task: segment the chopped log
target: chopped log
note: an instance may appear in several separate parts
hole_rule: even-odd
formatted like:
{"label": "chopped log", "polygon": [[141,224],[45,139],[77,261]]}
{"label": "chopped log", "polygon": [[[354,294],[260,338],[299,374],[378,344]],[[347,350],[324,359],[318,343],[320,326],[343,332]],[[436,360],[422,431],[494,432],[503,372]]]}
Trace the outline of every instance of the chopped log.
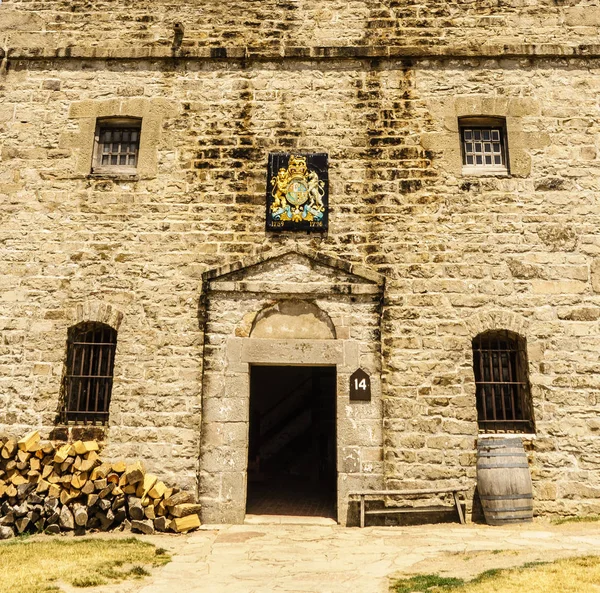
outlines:
{"label": "chopped log", "polygon": [[81,489],[85,484],[88,480],[88,474],[86,473],[78,473],[74,474],[71,480],[71,486],[77,489]]}
{"label": "chopped log", "polygon": [[38,450],[34,447],[40,442],[40,435],[37,430],[31,432],[17,442],[18,448],[22,451],[29,451]]}
{"label": "chopped log", "polygon": [[135,485],[127,485],[122,488],[122,491],[126,494],[135,495],[137,489]]}
{"label": "chopped log", "polygon": [[98,508],[102,511],[105,512],[112,508],[112,502],[107,499],[102,499],[100,498],[97,503]]}
{"label": "chopped log", "polygon": [[65,444],[59,448],[56,452],[54,456],[54,462],[58,464],[62,464],[69,456],[69,452],[71,448],[70,444]]}
{"label": "chopped log", "polygon": [[14,486],[18,486],[22,484],[24,484],[28,482],[29,481],[20,474],[16,472],[13,475],[10,479],[10,481]]}
{"label": "chopped log", "polygon": [[105,498],[111,494],[114,488],[114,484],[111,483],[107,485],[107,487],[102,490],[98,493],[100,498]]}
{"label": "chopped log", "polygon": [[102,479],[106,478],[111,471],[111,465],[108,463],[102,463],[101,465],[93,469],[90,479],[94,480]]}
{"label": "chopped log", "polygon": [[60,466],[61,471],[64,472],[70,469],[70,467],[73,463],[75,459],[74,457],[70,456],[66,458],[66,459]]}
{"label": "chopped log", "polygon": [[140,520],[144,519],[145,515],[144,514],[144,510],[140,499],[132,496],[128,500],[128,504],[129,516],[131,520]]}
{"label": "chopped log", "polygon": [[29,461],[29,465],[31,470],[36,471],[41,471],[41,463],[40,459],[36,457],[32,457]]}
{"label": "chopped log", "polygon": [[119,484],[119,482],[120,476],[116,473],[112,472],[106,477],[107,481],[114,484],[115,485]]}
{"label": "chopped log", "polygon": [[7,487],[5,495],[9,498],[15,497],[17,493],[17,490],[15,486],[11,484]]}
{"label": "chopped log", "polygon": [[12,538],[15,534],[12,528],[7,526],[0,526],[0,540],[4,540]]}
{"label": "chopped log", "polygon": [[195,502],[195,498],[193,494],[187,491],[183,491],[173,495],[165,500],[165,507],[173,507],[180,504],[192,503]]}
{"label": "chopped log", "polygon": [[144,479],[144,470],[140,462],[136,462],[126,467],[125,471],[126,479],[128,484],[136,484]]}
{"label": "chopped log", "polygon": [[159,516],[164,516],[168,514],[168,511],[164,503],[161,499],[155,507],[155,513]]}
{"label": "chopped log", "polygon": [[45,500],[44,505],[44,511],[47,515],[48,514],[57,510],[59,505],[59,502],[57,498],[48,496]]}
{"label": "chopped log", "polygon": [[54,469],[53,465],[49,464],[44,466],[42,470],[42,478],[47,478],[54,470]]}
{"label": "chopped log", "polygon": [[55,523],[55,524],[48,525],[45,530],[46,535],[57,535],[60,533],[60,529],[59,525]]}
{"label": "chopped log", "polygon": [[154,521],[154,526],[156,531],[165,532],[168,530],[170,522],[167,518],[168,517],[161,516],[163,517],[157,517]]}
{"label": "chopped log", "polygon": [[176,518],[185,517],[192,514],[199,514],[201,510],[201,504],[187,503],[186,504],[182,504],[171,507],[170,511],[172,515]]}
{"label": "chopped log", "polygon": [[30,521],[29,517],[25,516],[20,518],[15,521],[15,526],[19,534],[23,533],[28,526],[30,522]]}
{"label": "chopped log", "polygon": [[99,451],[99,446],[97,442],[95,441],[85,441],[83,444],[87,453]]}
{"label": "chopped log", "polygon": [[80,527],[85,527],[87,523],[88,519],[88,515],[86,507],[80,504],[75,504],[73,508],[73,515],[75,524]]}
{"label": "chopped log", "polygon": [[94,481],[94,485],[97,491],[98,490],[102,490],[107,487],[108,483],[109,482],[105,479],[99,479]]}
{"label": "chopped log", "polygon": [[48,495],[51,497],[55,498],[59,498],[60,496],[61,489],[59,485],[57,484],[51,484],[48,491]]}
{"label": "chopped log", "polygon": [[0,453],[0,457],[4,459],[12,459],[17,449],[17,441],[13,439],[9,439],[4,445]]}
{"label": "chopped log", "polygon": [[145,518],[150,520],[154,520],[156,517],[154,506],[151,505],[144,508],[144,514]]}
{"label": "chopped log", "polygon": [[156,499],[162,498],[165,493],[167,489],[166,485],[161,481],[157,481],[151,489],[149,490],[148,494],[151,498]]}
{"label": "chopped log", "polygon": [[56,450],[55,449],[54,445],[50,442],[45,442],[44,444],[43,442],[41,449],[40,449],[43,453],[44,455],[48,455],[54,452]]}
{"label": "chopped log", "polygon": [[84,444],[81,440],[75,441],[72,445],[77,455],[82,455],[86,453],[87,452],[86,448]]}
{"label": "chopped log", "polygon": [[63,489],[60,493],[60,498],[59,496],[60,502],[64,505],[66,505],[73,500],[77,498],[81,494],[77,491],[75,490],[69,490]]}
{"label": "chopped log", "polygon": [[61,482],[61,477],[58,472],[54,471],[53,471],[47,476],[46,480],[52,484],[57,484]]}
{"label": "chopped log", "polygon": [[97,494],[91,493],[88,495],[87,502],[87,506],[90,507],[94,506],[97,502],[99,500],[99,496]]}
{"label": "chopped log", "polygon": [[95,487],[94,483],[90,480],[89,480],[82,486],[81,490],[82,494],[91,494],[95,491]]}
{"label": "chopped log", "polygon": [[65,504],[60,511],[59,524],[62,529],[69,530],[73,530],[75,525],[73,516],[69,508]]}
{"label": "chopped log", "polygon": [[[112,507],[111,507],[113,511],[115,511],[125,506],[126,504],[126,496],[124,495],[116,495],[114,499],[113,500]],[[114,495],[116,489],[112,491]]]}
{"label": "chopped log", "polygon": [[90,452],[87,459],[83,459],[81,462],[80,469],[82,471],[88,472],[93,469],[98,462],[98,455],[94,452]]}
{"label": "chopped log", "polygon": [[116,473],[120,474],[125,472],[127,467],[126,463],[122,460],[121,460],[112,464],[112,471]]}
{"label": "chopped log", "polygon": [[146,473],[141,483],[142,494],[140,498],[145,498],[157,482],[158,478],[155,474]]}
{"label": "chopped log", "polygon": [[149,520],[131,520],[131,527],[132,531],[137,531],[147,535],[151,535],[155,533],[153,521]]}
{"label": "chopped log", "polygon": [[199,516],[194,514],[185,517],[177,518],[173,519],[170,524],[170,529],[178,533],[186,532],[197,528],[201,525]]}
{"label": "chopped log", "polygon": [[18,450],[17,454],[17,458],[19,462],[23,463],[24,462],[28,462],[31,457],[31,453],[28,452],[24,450]]}
{"label": "chopped log", "polygon": [[42,479],[40,480],[39,480],[37,485],[36,492],[41,493],[48,492],[48,491],[50,487],[50,483]]}

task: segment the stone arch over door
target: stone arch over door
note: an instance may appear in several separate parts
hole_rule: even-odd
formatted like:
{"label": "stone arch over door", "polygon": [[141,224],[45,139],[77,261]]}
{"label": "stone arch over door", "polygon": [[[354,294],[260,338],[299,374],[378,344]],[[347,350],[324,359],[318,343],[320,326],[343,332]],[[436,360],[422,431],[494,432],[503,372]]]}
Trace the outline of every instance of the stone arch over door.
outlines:
{"label": "stone arch over door", "polygon": [[[384,283],[383,277],[367,269],[302,248],[237,263],[204,273],[201,310],[205,338],[203,368],[202,415],[198,479],[203,523],[242,523],[245,518],[247,482],[250,380],[250,365],[283,365],[336,366],[337,496],[338,523],[346,524],[348,507],[348,491],[383,486],[380,323]],[[362,368],[371,375],[372,397],[371,402],[349,402],[349,378],[357,368]]]}

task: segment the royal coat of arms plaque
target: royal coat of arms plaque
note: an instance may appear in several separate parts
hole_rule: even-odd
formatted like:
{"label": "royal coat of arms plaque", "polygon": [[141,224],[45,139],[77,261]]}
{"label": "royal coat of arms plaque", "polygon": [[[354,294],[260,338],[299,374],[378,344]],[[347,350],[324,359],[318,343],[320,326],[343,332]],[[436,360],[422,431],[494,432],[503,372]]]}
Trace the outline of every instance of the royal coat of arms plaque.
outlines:
{"label": "royal coat of arms plaque", "polygon": [[311,231],[322,232],[327,230],[328,224],[328,155],[324,153],[301,154],[287,153],[270,153],[268,167],[266,230],[271,231]]}

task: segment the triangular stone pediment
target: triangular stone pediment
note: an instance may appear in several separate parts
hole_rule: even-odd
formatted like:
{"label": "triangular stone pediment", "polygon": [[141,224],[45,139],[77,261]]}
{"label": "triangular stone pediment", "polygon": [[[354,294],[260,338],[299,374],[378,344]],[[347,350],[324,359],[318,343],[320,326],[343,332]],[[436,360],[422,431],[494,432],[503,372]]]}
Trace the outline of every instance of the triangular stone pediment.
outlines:
{"label": "triangular stone pediment", "polygon": [[372,271],[347,261],[299,248],[242,261],[204,273],[205,288],[209,290],[288,293],[332,292],[345,293],[361,293],[365,294],[381,292],[384,282],[383,277]]}

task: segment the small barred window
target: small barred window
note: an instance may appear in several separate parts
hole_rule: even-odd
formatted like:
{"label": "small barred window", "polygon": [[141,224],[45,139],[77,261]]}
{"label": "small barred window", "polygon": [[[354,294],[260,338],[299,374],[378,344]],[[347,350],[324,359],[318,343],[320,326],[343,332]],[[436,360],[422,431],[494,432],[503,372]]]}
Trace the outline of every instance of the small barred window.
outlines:
{"label": "small barred window", "polygon": [[117,342],[117,331],[105,324],[93,322],[84,322],[71,328],[68,333],[66,374],[64,380],[64,396],[63,421],[81,424],[107,424],[113,381],[114,360]]}
{"label": "small barred window", "polygon": [[485,433],[533,432],[534,428],[527,368],[528,366],[525,339],[515,333],[505,330],[486,332],[478,335],[472,342],[474,372],[476,387],[476,400],[479,428]]}
{"label": "small barred window", "polygon": [[98,120],[96,135],[96,146],[93,173],[115,173],[132,174],[136,172],[140,144],[141,126],[141,119],[110,118]]}
{"label": "small barred window", "polygon": [[477,118],[461,118],[460,123],[461,143],[464,173],[504,173],[508,171],[505,127],[502,120]]}

